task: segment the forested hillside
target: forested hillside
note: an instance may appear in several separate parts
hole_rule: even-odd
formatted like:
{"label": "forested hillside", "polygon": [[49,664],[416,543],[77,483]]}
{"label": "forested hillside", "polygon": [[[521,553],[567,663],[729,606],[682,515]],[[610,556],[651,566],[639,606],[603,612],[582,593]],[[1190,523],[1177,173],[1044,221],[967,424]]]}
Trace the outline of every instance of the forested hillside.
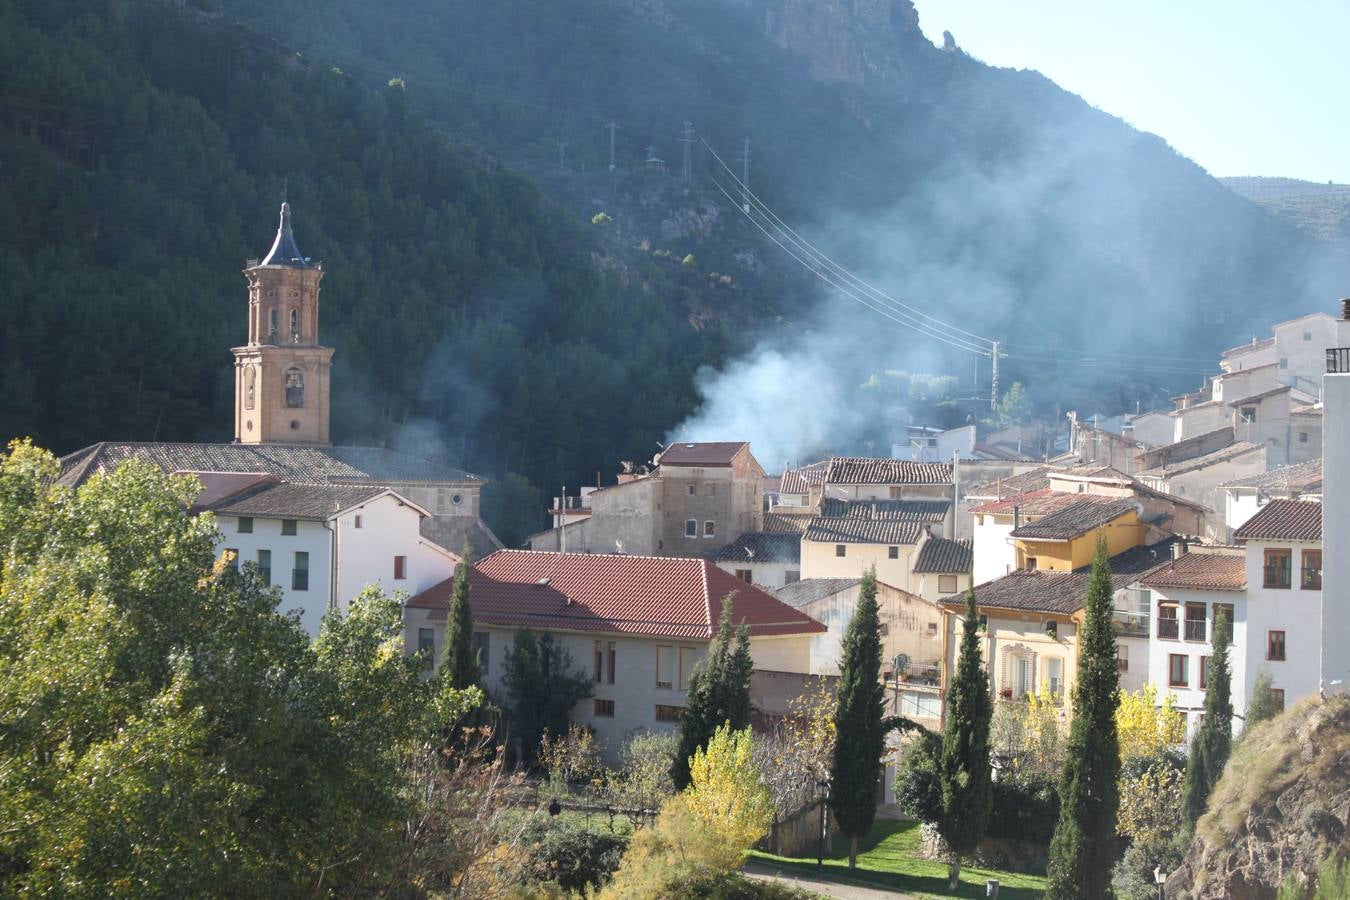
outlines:
{"label": "forested hillside", "polygon": [[1324,184],[1288,178],[1270,177],[1228,177],[1220,180],[1234,192],[1256,203],[1310,236],[1332,243],[1350,257],[1350,185],[1330,183]]}
{"label": "forested hillside", "polygon": [[524,177],[467,160],[425,125],[397,84],[378,91],[327,66],[307,65],[250,31],[161,2],[102,3],[89,0],[6,0],[0,4],[0,240],[0,432],[27,435],[63,451],[100,439],[230,439],[231,347],[244,341],[246,296],[241,267],[269,247],[283,193],[292,203],[300,248],[326,265],[321,338],[335,348],[333,431],[337,442],[393,442],[451,457],[492,477],[521,472],[535,485],[561,485],[627,454],[640,458],[693,406],[692,373],[700,363],[719,363],[727,348],[717,327],[692,328],[685,309],[698,288],[680,268],[611,258],[592,226],[553,206]]}

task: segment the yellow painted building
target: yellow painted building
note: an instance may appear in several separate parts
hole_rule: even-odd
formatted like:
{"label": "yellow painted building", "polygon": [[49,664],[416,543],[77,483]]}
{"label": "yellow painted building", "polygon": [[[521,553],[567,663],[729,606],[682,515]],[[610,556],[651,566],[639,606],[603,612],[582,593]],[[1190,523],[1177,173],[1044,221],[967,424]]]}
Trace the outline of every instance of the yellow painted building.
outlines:
{"label": "yellow painted building", "polygon": [[1135,500],[1094,498],[1075,503],[1033,522],[1014,529],[1010,535],[1014,543],[1017,568],[1068,573],[1091,564],[1099,535],[1105,535],[1109,555],[1113,556],[1144,544],[1149,526],[1140,520],[1141,505]]}

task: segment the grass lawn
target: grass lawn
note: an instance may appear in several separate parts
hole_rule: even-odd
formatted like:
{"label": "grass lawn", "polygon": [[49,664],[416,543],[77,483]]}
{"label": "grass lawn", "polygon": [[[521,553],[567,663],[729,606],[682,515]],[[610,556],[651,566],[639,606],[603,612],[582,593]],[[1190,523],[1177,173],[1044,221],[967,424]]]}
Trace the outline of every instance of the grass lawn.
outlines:
{"label": "grass lawn", "polygon": [[[836,875],[910,894],[939,897],[984,897],[986,878],[997,878],[1000,882],[1000,900],[1028,900],[1042,896],[1046,887],[1046,877],[976,868],[963,868],[960,875],[961,887],[954,893],[948,891],[947,864],[924,859],[919,856],[920,826],[917,822],[878,819],[871,833],[859,842],[858,869],[852,873],[848,869],[848,840],[841,836],[836,838],[824,863],[824,878]],[[784,857],[752,850],[751,859],[811,874],[815,873],[815,861]]]}

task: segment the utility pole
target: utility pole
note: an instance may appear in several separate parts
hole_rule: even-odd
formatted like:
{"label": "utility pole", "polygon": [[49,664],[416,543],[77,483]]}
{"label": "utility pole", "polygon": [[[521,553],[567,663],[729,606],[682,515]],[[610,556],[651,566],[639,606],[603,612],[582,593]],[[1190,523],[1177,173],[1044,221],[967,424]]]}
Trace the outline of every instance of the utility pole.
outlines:
{"label": "utility pole", "polygon": [[614,172],[616,168],[615,157],[615,134],[618,127],[616,123],[612,121],[606,126],[609,132],[609,171]]}
{"label": "utility pole", "polygon": [[740,158],[743,164],[742,185],[742,208],[744,213],[748,215],[750,212],[750,199],[749,194],[751,149],[750,151],[750,140],[748,137],[743,140],[743,150]]}
{"label": "utility pole", "polygon": [[693,127],[691,122],[687,120],[683,122],[682,135],[679,141],[683,144],[681,179],[686,183],[690,181],[692,176],[691,151],[693,140]]}
{"label": "utility pole", "polygon": [[998,341],[992,341],[992,366],[991,389],[991,410],[996,409],[998,404],[999,378],[998,374],[1000,353]]}
{"label": "utility pole", "polygon": [[566,163],[565,150],[568,145],[566,141],[558,141],[559,157],[559,169],[566,170]]}

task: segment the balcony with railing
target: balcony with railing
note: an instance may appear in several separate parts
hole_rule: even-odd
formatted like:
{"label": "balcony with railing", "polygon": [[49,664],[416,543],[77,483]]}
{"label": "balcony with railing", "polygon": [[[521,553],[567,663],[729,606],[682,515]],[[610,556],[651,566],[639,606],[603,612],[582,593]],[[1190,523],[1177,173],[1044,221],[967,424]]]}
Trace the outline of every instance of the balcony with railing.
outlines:
{"label": "balcony with railing", "polygon": [[1175,618],[1160,618],[1158,624],[1158,637],[1161,639],[1178,639],[1180,631],[1180,622]]}
{"label": "balcony with railing", "polygon": [[1118,636],[1147,637],[1149,633],[1149,616],[1147,612],[1140,612],[1129,610],[1115,609],[1113,616],[1113,624],[1115,632]]}
{"label": "balcony with railing", "polygon": [[1187,619],[1185,622],[1185,640],[1193,642],[1204,642],[1206,639],[1206,619]]}
{"label": "balcony with railing", "polygon": [[1343,374],[1350,373],[1350,348],[1326,348],[1326,362],[1328,374]]}

